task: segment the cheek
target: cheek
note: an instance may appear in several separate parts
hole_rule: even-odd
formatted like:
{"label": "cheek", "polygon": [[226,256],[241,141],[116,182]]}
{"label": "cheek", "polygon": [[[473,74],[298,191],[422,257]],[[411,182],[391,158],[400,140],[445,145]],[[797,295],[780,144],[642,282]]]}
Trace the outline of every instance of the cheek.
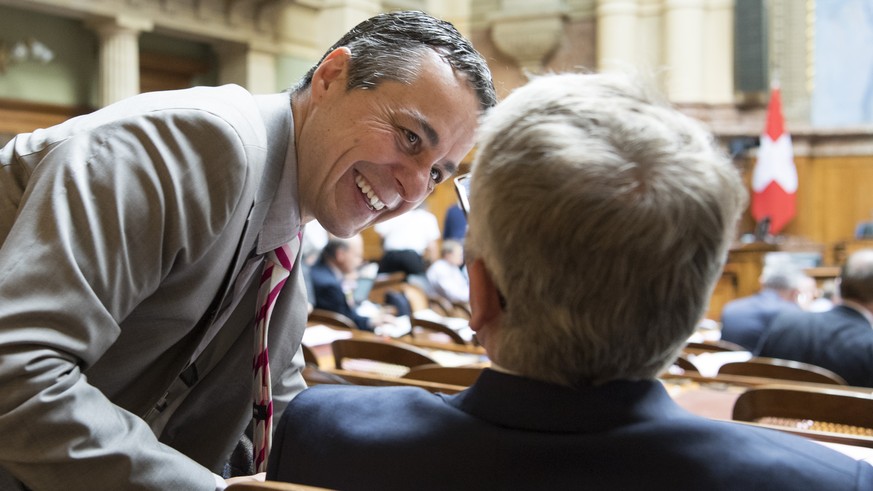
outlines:
{"label": "cheek", "polygon": [[394,130],[388,127],[380,125],[362,127],[354,139],[354,145],[355,151],[367,155],[374,155],[367,160],[380,160],[374,156],[393,156],[400,152],[398,136]]}

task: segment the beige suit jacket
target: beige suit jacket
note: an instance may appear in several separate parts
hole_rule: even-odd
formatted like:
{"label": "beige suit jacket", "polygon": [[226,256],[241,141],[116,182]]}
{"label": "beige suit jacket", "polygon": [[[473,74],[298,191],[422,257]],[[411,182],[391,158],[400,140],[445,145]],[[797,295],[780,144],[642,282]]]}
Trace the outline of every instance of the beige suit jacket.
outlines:
{"label": "beige suit jacket", "polygon": [[[288,171],[296,194],[296,164],[293,160],[292,121],[288,94],[255,97],[237,85],[141,95],[51,128],[17,136],[0,151],[0,437],[0,466],[33,489],[214,489],[214,478],[251,416],[251,365],[257,273],[261,260],[253,251],[270,245],[256,242],[284,169]],[[277,415],[302,386],[299,346],[305,324],[305,290],[297,267],[277,303],[269,340]],[[182,391],[165,397],[196,352],[201,351]],[[290,220],[300,226],[296,208]],[[0,476],[0,490],[10,481]]]}

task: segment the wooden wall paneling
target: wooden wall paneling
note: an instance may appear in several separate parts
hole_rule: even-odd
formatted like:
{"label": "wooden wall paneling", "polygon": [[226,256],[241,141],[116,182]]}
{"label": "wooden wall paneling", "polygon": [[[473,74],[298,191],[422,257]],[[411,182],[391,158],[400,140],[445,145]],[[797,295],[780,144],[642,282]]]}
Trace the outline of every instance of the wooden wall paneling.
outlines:
{"label": "wooden wall paneling", "polygon": [[818,210],[808,210],[812,214],[816,214],[821,227],[816,231],[822,241],[832,244],[852,237],[855,222],[854,213],[851,208],[857,202],[855,197],[856,191],[855,186],[851,185],[852,177],[847,173],[851,172],[851,166],[847,166],[844,161],[833,159],[823,159],[815,163],[819,170],[820,184],[817,190],[821,197],[819,201],[821,205]]}
{"label": "wooden wall paneling", "polygon": [[710,300],[708,309],[704,317],[713,320],[720,321],[721,316],[721,312],[725,304],[737,297],[738,282],[737,267],[733,264],[726,264],[723,273],[714,287]]}
{"label": "wooden wall paneling", "polygon": [[11,136],[21,133],[27,133],[39,128],[44,128],[58,124],[72,117],[90,112],[91,108],[40,103],[0,98],[0,135],[5,134]]}
{"label": "wooden wall paneling", "polygon": [[140,92],[148,92],[189,88],[194,84],[193,80],[198,75],[208,72],[210,66],[208,62],[200,60],[161,53],[140,52]]}
{"label": "wooden wall paneling", "polygon": [[731,271],[736,274],[736,294],[738,297],[749,296],[760,290],[760,284],[759,279],[763,269],[763,258],[767,253],[777,251],[778,247],[776,245],[764,243],[751,243],[734,248],[729,251],[728,262],[731,267]]}
{"label": "wooden wall paneling", "polygon": [[[842,168],[841,177],[841,187],[851,189],[850,201],[843,203],[842,226],[834,233],[834,241],[853,239],[855,229],[859,222],[873,220],[873,192],[869,189],[873,183],[873,157],[844,157],[839,160]],[[834,198],[839,201],[844,194],[838,191]]]}
{"label": "wooden wall paneling", "polygon": [[827,196],[831,193],[827,191],[829,179],[821,165],[813,159],[809,158],[795,157],[795,163],[798,169],[799,191],[797,205],[797,216],[796,221],[798,226],[794,233],[806,237],[810,240],[823,244],[822,251],[822,265],[832,264],[833,259],[832,248],[825,238],[827,234],[824,231],[828,225],[828,201]]}
{"label": "wooden wall paneling", "polygon": [[[836,245],[853,237],[857,222],[873,219],[873,192],[868,191],[873,178],[873,156],[795,156],[795,163],[798,173],[797,214],[781,233],[784,237],[814,244],[823,251],[823,266],[838,264],[833,252]],[[746,159],[738,162],[751,199],[752,190],[750,180],[754,165],[754,159]],[[741,234],[753,232],[755,225],[750,212],[746,210],[742,217],[739,229]]]}
{"label": "wooden wall paneling", "polygon": [[798,188],[796,196],[796,215],[780,234],[787,236],[802,237],[812,241],[816,240],[814,231],[819,228],[818,217],[813,211],[821,205],[818,201],[820,194],[815,190],[821,181],[815,174],[816,169],[809,158],[795,156],[794,160],[798,175]]}
{"label": "wooden wall paneling", "polygon": [[873,194],[869,190],[869,183],[873,182],[873,157],[822,157],[812,161],[814,179],[810,179],[814,196],[812,204],[803,207],[802,212],[810,217],[812,227],[806,232],[815,240],[825,244],[829,259],[824,265],[838,265],[839,261],[834,254],[835,248],[842,242],[853,239],[856,225],[861,221],[870,220],[873,207]]}

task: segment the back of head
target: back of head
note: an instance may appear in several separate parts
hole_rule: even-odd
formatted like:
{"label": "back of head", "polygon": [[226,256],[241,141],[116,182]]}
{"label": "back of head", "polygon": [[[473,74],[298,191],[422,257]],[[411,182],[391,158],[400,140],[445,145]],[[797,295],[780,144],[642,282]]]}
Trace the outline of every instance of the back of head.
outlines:
{"label": "back of head", "polygon": [[778,263],[764,267],[760,280],[762,287],[780,291],[795,291],[801,288],[803,282],[806,276],[798,267],[789,263],[782,264]]}
{"label": "back of head", "polygon": [[347,238],[331,236],[326,245],[322,248],[320,258],[321,262],[332,262],[336,260],[339,253],[346,250],[353,249],[363,249],[363,240],[361,234],[356,234]]}
{"label": "back of head", "polygon": [[[452,24],[419,11],[399,11],[377,15],[364,21],[349,31],[326,52],[325,56],[337,48],[346,46],[352,53],[349,67],[348,90],[374,88],[382,81],[389,80],[406,83],[414,79],[418,69],[416,61],[427,48],[433,50],[457,72],[463,73],[476,94],[482,109],[491,108],[497,101],[490,71],[485,61],[468,40],[457,31]],[[295,92],[305,90],[310,86],[316,65],[291,89]]]}
{"label": "back of head", "polygon": [[530,377],[571,386],[656,376],[675,356],[706,309],[711,289],[719,274],[747,196],[736,168],[715,147],[710,136],[699,124],[656,100],[627,76],[563,74],[538,77],[511,94],[485,117],[473,170],[467,253],[484,261],[506,301],[500,334],[497,364]]}
{"label": "back of head", "polygon": [[873,303],[873,249],[865,249],[856,252],[851,255],[842,267],[840,276],[839,289],[840,297],[845,300],[849,300],[865,304]]}

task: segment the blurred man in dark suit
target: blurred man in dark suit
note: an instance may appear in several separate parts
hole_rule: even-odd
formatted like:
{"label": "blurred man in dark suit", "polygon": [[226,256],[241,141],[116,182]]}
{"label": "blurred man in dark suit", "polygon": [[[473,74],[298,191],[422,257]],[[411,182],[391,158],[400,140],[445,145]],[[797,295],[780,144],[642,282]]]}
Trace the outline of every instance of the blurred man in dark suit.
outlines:
{"label": "blurred man in dark suit", "polygon": [[855,386],[873,387],[873,250],[867,249],[852,254],[843,266],[838,283],[840,301],[838,305],[826,312],[787,312],[775,318],[756,351],[759,356],[787,359],[813,364],[833,371]]}
{"label": "blurred man in dark suit", "polygon": [[751,351],[755,349],[762,335],[769,326],[773,318],[783,311],[799,311],[798,297],[805,275],[795,267],[790,265],[774,265],[765,267],[760,279],[761,288],[759,292],[751,296],[739,298],[727,303],[722,310],[721,320],[722,324],[721,339],[737,344]]}

